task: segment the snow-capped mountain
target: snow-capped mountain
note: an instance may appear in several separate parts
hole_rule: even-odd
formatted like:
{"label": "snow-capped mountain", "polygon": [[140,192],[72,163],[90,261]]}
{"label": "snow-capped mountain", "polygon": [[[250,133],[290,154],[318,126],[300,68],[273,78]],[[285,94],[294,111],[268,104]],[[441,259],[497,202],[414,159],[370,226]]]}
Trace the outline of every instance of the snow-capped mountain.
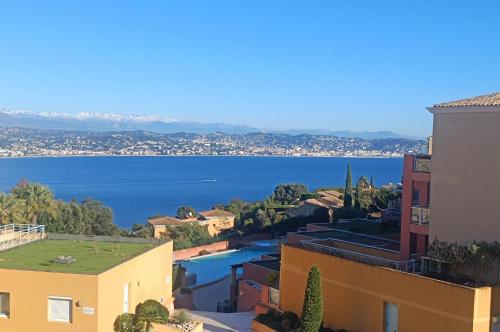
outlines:
{"label": "snow-capped mountain", "polygon": [[178,132],[197,133],[206,133],[223,132],[228,134],[258,132],[258,129],[242,125],[234,125],[222,123],[203,123],[180,121],[164,118],[159,116],[143,115],[125,115],[113,113],[105,113],[83,112],[75,114],[52,112],[42,112],[38,113],[24,110],[16,110],[0,109],[0,127],[19,127],[37,129],[66,130],[105,131],[130,131],[139,130],[150,131],[160,133],[174,133]]}

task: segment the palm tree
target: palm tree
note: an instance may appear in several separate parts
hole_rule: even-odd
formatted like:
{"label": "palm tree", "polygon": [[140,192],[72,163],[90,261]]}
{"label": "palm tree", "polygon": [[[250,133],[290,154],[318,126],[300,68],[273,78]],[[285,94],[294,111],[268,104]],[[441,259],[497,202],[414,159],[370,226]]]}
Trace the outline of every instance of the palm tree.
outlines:
{"label": "palm tree", "polygon": [[6,193],[0,193],[0,225],[4,224],[15,223],[21,223],[23,220],[22,211],[23,213],[23,202],[15,198],[14,196],[5,194]]}
{"label": "palm tree", "polygon": [[43,214],[54,216],[56,212],[54,204],[54,197],[52,192],[46,187],[40,184],[36,183],[33,184],[29,183],[21,186],[20,185],[16,187],[12,190],[13,194],[18,198],[24,200],[26,207],[26,218],[36,225],[39,216]]}

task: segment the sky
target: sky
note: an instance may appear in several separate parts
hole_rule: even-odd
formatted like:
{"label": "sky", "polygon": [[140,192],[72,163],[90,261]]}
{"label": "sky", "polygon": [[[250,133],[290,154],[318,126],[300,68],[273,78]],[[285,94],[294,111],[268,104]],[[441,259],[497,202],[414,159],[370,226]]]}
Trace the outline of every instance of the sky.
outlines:
{"label": "sky", "polygon": [[425,136],[432,132],[432,118],[425,108],[436,103],[500,91],[500,1],[345,1],[295,0],[125,1],[0,1],[0,108],[21,109],[37,112],[93,112],[147,115],[159,115],[168,119],[204,122],[222,122],[271,129],[390,130],[404,135]]}

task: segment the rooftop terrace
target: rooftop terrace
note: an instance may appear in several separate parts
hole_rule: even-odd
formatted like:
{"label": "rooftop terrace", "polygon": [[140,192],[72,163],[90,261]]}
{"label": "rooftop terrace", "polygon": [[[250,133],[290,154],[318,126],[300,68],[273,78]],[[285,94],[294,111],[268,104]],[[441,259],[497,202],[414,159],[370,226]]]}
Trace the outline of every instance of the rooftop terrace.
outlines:
{"label": "rooftop terrace", "polygon": [[[83,274],[97,274],[105,271],[156,246],[155,244],[145,243],[127,243],[69,240],[42,240],[14,248],[6,251],[0,252],[0,269],[34,270],[39,271],[72,273]],[[67,264],[57,263],[53,261],[60,256],[72,256],[77,261]]]}

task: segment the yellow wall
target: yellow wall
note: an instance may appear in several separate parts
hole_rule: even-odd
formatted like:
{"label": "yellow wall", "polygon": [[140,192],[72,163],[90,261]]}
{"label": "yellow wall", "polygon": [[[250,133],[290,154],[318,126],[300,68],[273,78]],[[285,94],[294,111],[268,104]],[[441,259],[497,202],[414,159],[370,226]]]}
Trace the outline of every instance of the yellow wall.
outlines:
{"label": "yellow wall", "polygon": [[333,256],[310,251],[290,246],[283,246],[282,253],[280,284],[280,306],[283,311],[291,310],[300,315],[308,272],[313,265],[318,266],[322,277],[324,308],[324,321],[326,326],[336,329],[344,328],[352,332],[384,331],[384,301],[399,305],[399,331],[410,332],[419,331],[489,332],[490,317],[491,287],[473,289],[389,269],[358,263]]}
{"label": "yellow wall", "polygon": [[[0,318],[0,332],[43,332],[96,331],[98,318],[97,275],[85,275],[32,271],[10,270],[0,269],[0,292],[10,292],[10,318]],[[53,322],[48,321],[48,296],[69,297],[73,299],[73,324]],[[83,307],[76,307],[76,301],[81,301],[84,306],[94,307],[96,314],[92,315],[84,315],[82,311]]]}
{"label": "yellow wall", "polygon": [[[0,292],[10,293],[10,309],[11,313],[9,318],[0,318],[0,332],[111,332],[115,318],[123,312],[123,286],[129,282],[129,311],[134,312],[135,307],[138,303],[148,299],[159,300],[163,297],[165,306],[170,309],[173,302],[172,295],[172,266],[173,244],[171,241],[154,248],[107,271],[97,275],[93,275],[0,269]],[[68,297],[73,299],[73,316],[72,323],[48,322],[48,296]],[[92,307],[96,312],[92,315],[83,315],[83,307]],[[75,302],[80,302],[81,306],[77,307]]]}
{"label": "yellow wall", "polygon": [[209,234],[212,236],[218,235],[223,230],[232,229],[234,226],[234,217],[222,217],[220,218],[214,218],[206,220],[199,222],[203,225],[207,225]]}
{"label": "yellow wall", "polygon": [[173,302],[172,295],[172,270],[173,242],[170,241],[103,273],[98,276],[98,297],[100,314],[98,326],[99,332],[110,331],[112,330],[113,323],[117,315],[123,312],[123,290],[125,284],[129,284],[129,312],[133,313],[137,304],[148,299],[153,299],[159,301],[162,296],[164,299],[164,305],[170,310]]}
{"label": "yellow wall", "polygon": [[500,106],[487,112],[471,111],[467,109],[429,109],[433,112],[437,112],[434,117],[431,194],[430,208],[431,214],[430,239],[435,237],[451,242],[470,242],[474,240],[494,241],[500,239],[500,225],[498,221],[498,211],[499,199],[497,193],[500,182],[500,155],[497,150],[500,145]]}

